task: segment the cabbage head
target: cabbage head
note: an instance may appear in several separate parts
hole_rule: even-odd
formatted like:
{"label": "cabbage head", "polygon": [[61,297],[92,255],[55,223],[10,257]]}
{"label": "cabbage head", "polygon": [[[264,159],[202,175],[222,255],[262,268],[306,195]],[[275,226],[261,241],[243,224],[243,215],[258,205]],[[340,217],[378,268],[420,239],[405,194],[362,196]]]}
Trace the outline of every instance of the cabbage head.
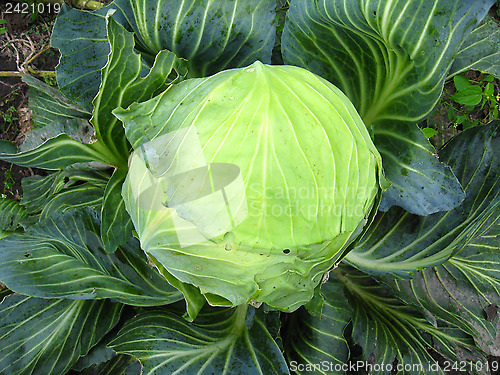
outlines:
{"label": "cabbage head", "polygon": [[143,249],[171,275],[183,282],[197,286],[211,304],[237,305],[252,302],[263,302],[282,311],[291,311],[308,302],[324,276],[340,259],[344,251],[364,225],[378,195],[380,184],[384,184],[381,169],[381,157],[372,142],[368,131],[349,99],[334,85],[305,69],[289,66],[271,66],[257,62],[248,67],[223,71],[210,77],[185,80],[148,101],[114,112],[124,123],[126,134],[134,149],[122,194]]}

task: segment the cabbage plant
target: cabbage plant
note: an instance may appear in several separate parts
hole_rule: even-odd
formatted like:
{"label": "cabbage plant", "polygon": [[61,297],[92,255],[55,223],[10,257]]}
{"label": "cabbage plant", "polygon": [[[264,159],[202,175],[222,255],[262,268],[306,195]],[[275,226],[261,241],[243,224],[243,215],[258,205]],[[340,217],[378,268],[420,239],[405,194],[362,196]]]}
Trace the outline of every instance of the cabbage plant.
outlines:
{"label": "cabbage plant", "polygon": [[24,179],[22,201],[0,199],[0,276],[2,301],[0,305],[0,374],[345,374],[413,374],[464,371],[470,374],[492,374],[498,371],[500,352],[498,340],[500,275],[499,121],[464,131],[436,150],[417,125],[439,103],[446,79],[473,68],[500,78],[499,22],[488,13],[495,0],[375,1],[302,0],[188,1],[117,0],[93,12],[64,7],[56,20],[51,43],[61,51],[56,88],[27,75],[34,128],[20,147],[0,142],[0,159],[47,171]]}
{"label": "cabbage plant", "polygon": [[381,158],[364,124],[347,97],[332,84],[302,68],[279,65],[264,65],[258,61],[248,67],[225,70],[211,77],[185,80],[148,101],[134,104],[129,109],[112,112],[124,123],[125,133],[135,151],[129,163],[129,171],[123,186],[122,195],[143,249],[179,280],[197,286],[210,302],[212,293],[236,306],[254,301],[262,302],[284,311],[291,311],[308,302],[325,274],[339,260],[343,251],[364,225],[377,195],[381,173]]}

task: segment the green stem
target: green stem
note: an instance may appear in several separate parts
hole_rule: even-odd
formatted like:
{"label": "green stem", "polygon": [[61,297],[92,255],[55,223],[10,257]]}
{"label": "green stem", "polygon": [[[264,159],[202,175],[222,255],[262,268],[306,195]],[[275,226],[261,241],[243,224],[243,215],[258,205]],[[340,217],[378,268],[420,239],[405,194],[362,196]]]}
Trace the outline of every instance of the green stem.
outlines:
{"label": "green stem", "polygon": [[88,145],[94,151],[99,154],[100,158],[99,162],[109,165],[117,167],[117,168],[122,167],[127,168],[127,161],[111,152],[110,152],[109,148],[100,141],[95,142]]}
{"label": "green stem", "polygon": [[248,308],[249,304],[244,304],[237,306],[235,313],[235,321],[230,333],[236,336],[240,336],[242,331],[247,328],[246,327],[245,323],[246,319],[246,315]]}

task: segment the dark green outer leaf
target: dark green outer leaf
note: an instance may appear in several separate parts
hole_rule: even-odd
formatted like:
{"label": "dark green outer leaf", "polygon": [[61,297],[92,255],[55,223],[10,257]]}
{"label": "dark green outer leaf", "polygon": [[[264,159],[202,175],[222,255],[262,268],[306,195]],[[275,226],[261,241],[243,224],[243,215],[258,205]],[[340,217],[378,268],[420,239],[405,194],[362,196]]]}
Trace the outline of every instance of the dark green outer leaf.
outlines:
{"label": "dark green outer leaf", "polygon": [[[142,366],[138,360],[128,355],[118,354],[106,345],[114,338],[119,329],[115,328],[107,333],[105,337],[84,356],[79,359],[71,368],[72,371],[77,371],[81,375],[140,375]],[[125,307],[122,313],[121,322],[128,320],[136,314],[136,309]]]}
{"label": "dark green outer leaf", "polygon": [[[72,367],[72,370],[81,371],[96,365],[104,363],[117,356],[117,354],[111,349],[106,346],[107,341],[105,337],[96,345],[84,356],[79,359]],[[108,336],[114,335],[111,332]]]}
{"label": "dark green outer leaf", "polygon": [[78,208],[91,207],[100,209],[102,205],[104,190],[105,185],[101,183],[94,185],[95,184],[86,183],[61,190],[45,202],[44,206],[39,218],[40,221],[45,219],[57,212],[64,212],[68,210]]}
{"label": "dark green outer leaf", "polygon": [[[500,357],[500,336],[498,335],[500,324],[498,312],[494,312],[496,307],[500,306],[500,217],[494,223],[485,223],[485,227],[478,238],[472,242],[457,255],[453,257],[447,262],[440,266],[417,273],[412,280],[384,280],[395,292],[399,296],[407,302],[429,311],[432,316],[455,324],[474,338],[478,347],[488,354]],[[487,314],[489,307],[493,308],[493,314]]]}
{"label": "dark green outer leaf", "polygon": [[117,355],[108,361],[84,370],[79,373],[82,375],[141,375],[142,367],[139,361],[134,359],[130,356],[126,355]]}
{"label": "dark green outer leaf", "polygon": [[[36,128],[38,128],[53,124],[56,121],[60,121],[63,117],[66,125],[77,127],[83,123],[90,127],[88,120],[90,120],[91,114],[80,107],[72,103],[62,94],[60,90],[28,75],[23,75],[22,80],[30,86],[29,97],[29,107],[32,112],[32,119]],[[83,134],[77,139],[83,142],[86,140],[85,136],[90,136],[94,132],[89,128],[87,134]]]}
{"label": "dark green outer leaf", "polygon": [[15,147],[5,142],[0,143],[0,159],[20,166],[41,168],[51,170],[56,170],[61,169],[76,163],[86,163],[95,161],[111,165],[116,164],[114,156],[109,153],[109,151],[98,142],[90,144],[83,144],[72,139],[65,134],[61,134],[48,140],[34,149],[17,153],[15,151]]}
{"label": "dark green outer leaf", "polygon": [[30,215],[39,214],[43,218],[48,217],[52,211],[64,210],[81,206],[100,206],[102,199],[103,190],[109,178],[109,173],[105,170],[95,168],[90,170],[84,166],[67,168],[43,177],[37,175],[22,179],[23,196],[21,203],[27,210]]}
{"label": "dark green outer leaf", "polygon": [[374,142],[382,157],[385,176],[392,182],[391,186],[383,192],[379,210],[386,211],[393,205],[401,207],[412,214],[424,216],[441,211],[448,211],[458,206],[465,199],[465,195],[459,182],[449,167],[439,161],[433,147],[419,128],[412,124],[403,124],[391,121],[378,122],[373,126]]}
{"label": "dark green outer leaf", "polygon": [[164,0],[157,1],[154,7],[148,7],[148,0],[118,0],[113,5],[121,11],[116,17],[117,21],[134,31],[139,44],[138,48],[153,57],[158,51],[166,49],[175,53],[177,56],[188,60],[188,69],[190,77],[201,77],[211,75],[225,69],[247,66],[258,60],[264,63],[270,63],[275,36],[275,12],[276,2],[272,0],[214,0],[210,1],[200,0],[187,0],[180,2]]}
{"label": "dark green outer leaf", "polygon": [[43,177],[37,175],[22,179],[23,193],[23,197],[21,203],[30,215],[27,225],[31,225],[50,216],[55,212],[63,212],[72,209],[82,207],[92,207],[99,211],[102,205],[104,189],[109,178],[109,172],[105,169],[89,168],[88,166],[80,165],[77,167],[70,167]]}
{"label": "dark green outer leaf", "polygon": [[24,141],[18,149],[22,152],[31,150],[41,145],[48,139],[54,138],[61,134],[65,134],[70,138],[84,144],[89,144],[94,141],[94,132],[88,120],[79,118],[75,118],[69,119],[62,116],[55,120],[50,125],[40,128],[34,128],[28,133]]}
{"label": "dark green outer leaf", "polygon": [[25,208],[19,204],[19,202],[6,198],[0,198],[0,231],[14,231],[26,221],[28,215]]}
{"label": "dark green outer leaf", "polygon": [[108,183],[105,190],[101,216],[101,235],[105,250],[110,253],[115,251],[121,245],[129,241],[132,236],[132,232],[133,226],[130,217],[125,208],[123,200],[121,196],[121,190],[123,182],[126,176],[126,171],[120,169],[116,169]]}
{"label": "dark green outer leaf", "polygon": [[[489,306],[500,306],[500,172],[500,122],[496,121],[490,125],[470,129],[452,140],[443,151],[446,156],[455,160],[460,171],[459,177],[468,182],[469,190],[478,191],[477,195],[471,195],[470,200],[474,200],[473,204],[460,210],[475,212],[465,220],[470,222],[464,232],[468,231],[467,236],[458,244],[461,250],[446,262],[440,266],[417,273],[411,281],[396,281],[386,278],[382,281],[392,287],[397,294],[407,302],[426,309],[438,318],[451,322],[473,336],[478,346],[486,352],[495,355],[500,356],[500,345],[498,333],[499,322],[498,315],[494,314],[488,318],[486,312]],[[451,221],[452,211],[450,217],[443,218],[445,222]],[[480,164],[474,163],[479,159]]]}
{"label": "dark green outer leaf", "polygon": [[25,75],[22,79],[30,85],[30,108],[33,112],[34,120],[36,127],[29,132],[19,151],[13,147],[9,149],[0,146],[0,159],[24,166],[44,168],[54,170],[60,169],[75,163],[83,163],[96,161],[106,164],[118,164],[117,159],[102,142],[95,142],[94,131],[89,122],[90,114],[64,97],[59,90],[44,83],[32,77]]}
{"label": "dark green outer leaf", "polygon": [[249,374],[289,374],[285,361],[278,347],[265,327],[263,311],[242,305],[235,309],[221,308],[205,308],[198,316],[195,323],[189,323],[179,316],[165,309],[141,313],[126,324],[110,344],[111,348],[118,352],[132,355],[140,360],[143,366],[143,374],[167,375],[176,374],[221,374],[228,375],[237,374],[242,375]]}
{"label": "dark green outer leaf", "polygon": [[28,229],[25,233],[12,235],[0,241],[0,281],[14,291],[32,296],[48,298],[61,297],[81,299],[109,298],[132,305],[145,306],[168,304],[182,299],[182,295],[174,288],[148,264],[145,255],[140,248],[137,240],[133,239],[112,254],[107,254],[104,250],[99,235],[99,223],[91,209],[69,211],[55,214],[48,219]]}
{"label": "dark green outer leaf", "polygon": [[500,23],[492,17],[487,16],[472,32],[462,45],[458,54],[448,74],[449,77],[470,70],[478,70],[489,73],[500,79]]}
{"label": "dark green outer leaf", "polygon": [[420,374],[431,373],[444,374],[444,371],[435,365],[435,361],[430,354],[429,347],[437,350],[449,361],[469,361],[473,364],[479,361],[486,362],[486,358],[478,351],[474,349],[471,338],[456,328],[443,321],[428,322],[422,311],[414,308],[403,303],[385,288],[369,276],[349,267],[340,267],[332,272],[336,278],[343,282],[346,288],[346,293],[353,306],[353,330],[352,335],[353,343],[360,345],[363,350],[361,360],[369,364],[384,364],[382,368],[374,369],[370,374],[392,374],[392,366],[396,369],[398,364],[409,367],[399,368],[398,374]]}
{"label": "dark green outer leaf", "polygon": [[51,45],[59,49],[61,53],[61,58],[56,70],[58,84],[65,96],[77,103],[88,111],[92,111],[92,101],[99,90],[102,67],[106,64],[110,48],[107,38],[105,16],[110,6],[105,7],[93,12],[77,10],[63,4],[53,29],[52,34]]}
{"label": "dark green outer leaf", "polygon": [[24,142],[20,147],[18,152],[17,148],[4,142],[0,146],[0,159],[22,166],[42,168],[52,170],[60,169],[76,163],[84,163],[97,161],[106,164],[117,164],[116,157],[100,142],[95,142],[94,131],[89,122],[90,114],[64,97],[59,90],[44,83],[32,77],[25,75],[22,79],[30,85],[30,108],[33,112],[33,116],[36,127],[29,133]]}
{"label": "dark green outer leaf", "polygon": [[141,56],[134,52],[134,39],[133,34],[127,31],[109,15],[106,16],[108,37],[111,48],[107,63],[102,70],[101,79],[101,87],[93,102],[93,116],[91,121],[95,128],[97,137],[120,161],[124,168],[128,159],[130,146],[126,138],[122,124],[111,112],[116,107],[127,107],[134,102],[140,102],[151,98],[167,88],[167,84],[177,79],[178,75],[174,72],[172,78],[168,78],[181,62],[172,52],[166,51],[159,52],[154,63],[146,77],[141,78],[142,65]]}
{"label": "dark green outer leaf", "polygon": [[458,1],[452,0],[397,0],[388,2],[373,0],[347,2],[343,0],[294,0],[291,4],[282,39],[282,50],[285,63],[304,67],[331,81],[349,97],[368,126],[378,120],[387,119],[414,122],[426,115],[438,101],[450,66],[463,41],[486,14],[495,0]]}
{"label": "dark green outer leaf", "polygon": [[[344,337],[344,331],[352,316],[352,308],[344,293],[344,285],[335,278],[322,285],[321,292],[324,302],[320,317],[311,316],[304,307],[291,315],[285,335],[286,355],[291,370],[298,374],[332,374],[336,366],[341,366],[349,360],[349,348]],[[309,364],[311,371],[306,370]]]}
{"label": "dark green outer leaf", "polygon": [[56,172],[57,173],[50,173],[46,176],[43,177],[38,175],[27,177],[22,180],[23,197],[22,198],[21,203],[27,210],[29,214],[40,213],[48,196],[53,193],[57,189],[61,190],[64,186],[64,178],[58,178],[61,174]]}
{"label": "dark green outer leaf", "polygon": [[22,151],[29,150],[44,142],[42,136],[46,139],[54,137],[61,133],[65,133],[74,139],[84,143],[91,143],[94,132],[88,120],[90,120],[90,113],[75,105],[65,98],[59,90],[37,79],[27,75],[23,75],[23,81],[27,83],[30,87],[29,98],[29,107],[32,112],[32,118],[35,128],[31,131],[21,147]]}
{"label": "dark green outer leaf", "polygon": [[84,355],[118,322],[123,305],[106,301],[75,301],[60,299],[40,299],[18,295],[12,295],[5,298],[0,305],[0,374],[33,375],[62,375],[78,360],[79,356]]}
{"label": "dark green outer leaf", "polygon": [[408,277],[417,270],[438,265],[457,253],[478,236],[485,221],[499,216],[500,194],[500,121],[494,121],[488,125],[473,128],[462,133],[447,144],[440,152],[440,159],[450,165],[464,187],[467,197],[461,205],[454,209],[445,213],[438,213],[424,217],[412,215],[399,208],[393,208],[385,213],[378,213],[373,223],[359,242],[356,248],[345,257],[347,261],[366,272],[375,275],[387,275],[399,277]]}

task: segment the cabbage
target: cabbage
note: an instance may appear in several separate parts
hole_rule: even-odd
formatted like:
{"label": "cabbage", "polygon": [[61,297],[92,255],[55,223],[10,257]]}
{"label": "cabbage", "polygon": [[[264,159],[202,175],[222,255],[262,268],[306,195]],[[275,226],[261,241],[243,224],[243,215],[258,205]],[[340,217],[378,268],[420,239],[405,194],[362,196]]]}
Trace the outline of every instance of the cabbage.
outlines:
{"label": "cabbage", "polygon": [[271,66],[257,62],[245,68],[227,70],[206,78],[191,79],[169,87],[166,91],[150,100],[113,111],[124,123],[126,135],[134,148],[122,194],[143,249],[178,280],[197,286],[211,303],[238,305],[252,301],[265,303],[282,311],[292,311],[311,300],[315,288],[364,226],[384,180],[381,167],[381,157],[372,142],[368,131],[349,99],[331,83],[304,69],[291,66]]}

